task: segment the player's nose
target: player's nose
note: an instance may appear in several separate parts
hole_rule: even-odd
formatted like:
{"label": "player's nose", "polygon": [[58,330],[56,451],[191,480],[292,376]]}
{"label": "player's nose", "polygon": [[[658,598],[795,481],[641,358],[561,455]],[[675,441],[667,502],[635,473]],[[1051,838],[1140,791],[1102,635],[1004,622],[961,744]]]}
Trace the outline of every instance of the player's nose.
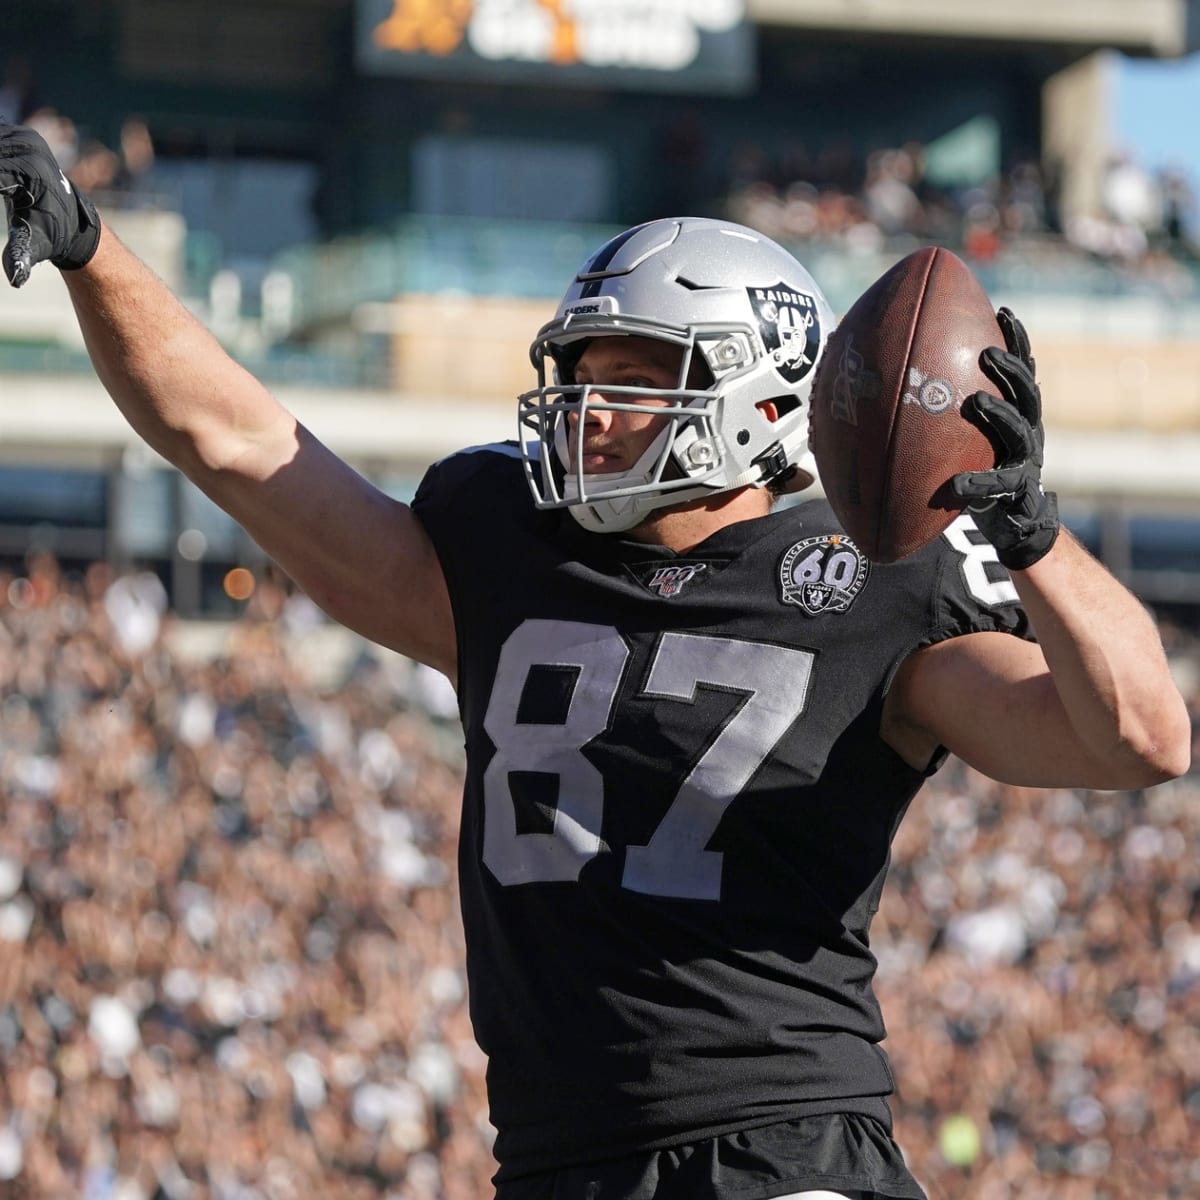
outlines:
{"label": "player's nose", "polygon": [[590,389],[585,398],[568,413],[569,428],[576,429],[582,416],[586,429],[598,432],[606,431],[611,425],[614,417],[614,411],[608,404],[602,391]]}

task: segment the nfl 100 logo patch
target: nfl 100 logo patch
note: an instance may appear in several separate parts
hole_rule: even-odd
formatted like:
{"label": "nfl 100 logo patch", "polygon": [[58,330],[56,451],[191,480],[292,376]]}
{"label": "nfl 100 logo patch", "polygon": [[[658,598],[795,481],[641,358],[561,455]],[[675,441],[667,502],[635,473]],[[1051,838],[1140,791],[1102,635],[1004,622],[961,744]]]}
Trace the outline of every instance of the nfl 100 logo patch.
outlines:
{"label": "nfl 100 logo patch", "polygon": [[808,538],[793,545],[780,559],[779,576],[782,603],[796,605],[809,615],[846,612],[865,584],[869,571],[869,562],[854,543],[843,534],[832,533]]}
{"label": "nfl 100 logo patch", "polygon": [[669,598],[680,593],[684,586],[706,569],[706,563],[688,563],[684,564],[659,566],[652,573],[644,582],[647,588],[665,598]]}

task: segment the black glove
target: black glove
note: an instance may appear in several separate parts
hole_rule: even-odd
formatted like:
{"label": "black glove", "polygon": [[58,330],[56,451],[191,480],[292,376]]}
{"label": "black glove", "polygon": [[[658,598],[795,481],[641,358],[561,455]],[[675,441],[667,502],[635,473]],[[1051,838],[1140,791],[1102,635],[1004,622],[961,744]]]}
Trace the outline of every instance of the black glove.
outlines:
{"label": "black glove", "polygon": [[1026,569],[1045,555],[1054,543],[1060,529],[1056,495],[1042,489],[1044,431],[1041,416],[1041,394],[1035,378],[1035,363],[1024,327],[1011,311],[1002,307],[996,314],[1007,348],[989,347],[980,356],[980,368],[997,386],[1003,400],[981,390],[964,401],[961,414],[984,432],[996,452],[996,466],[991,471],[958,473],[951,481],[955,495],[965,500],[978,528],[997,550],[999,561],[1009,569]]}
{"label": "black glove", "polygon": [[34,265],[46,260],[63,270],[82,268],[94,255],[100,237],[100,221],[93,203],[67,180],[42,135],[29,128],[0,123],[0,190],[8,215],[9,237],[0,260],[11,285],[18,288],[26,282]]}

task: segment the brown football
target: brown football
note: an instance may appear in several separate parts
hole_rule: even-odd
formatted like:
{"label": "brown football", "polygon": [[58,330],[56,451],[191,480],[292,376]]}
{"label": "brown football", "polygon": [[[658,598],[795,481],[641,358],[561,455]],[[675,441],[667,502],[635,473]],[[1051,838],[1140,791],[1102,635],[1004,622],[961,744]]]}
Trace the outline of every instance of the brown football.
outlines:
{"label": "brown football", "polygon": [[984,434],[961,415],[962,402],[978,390],[996,391],[978,365],[983,348],[1005,345],[991,301],[971,269],[944,247],[928,247],[909,254],[878,279],[849,309],[829,339],[814,383],[811,416],[811,446],[827,498],[850,537],[870,559],[887,564],[911,554],[940,534],[963,509],[948,482],[955,473],[991,469],[995,454]]}

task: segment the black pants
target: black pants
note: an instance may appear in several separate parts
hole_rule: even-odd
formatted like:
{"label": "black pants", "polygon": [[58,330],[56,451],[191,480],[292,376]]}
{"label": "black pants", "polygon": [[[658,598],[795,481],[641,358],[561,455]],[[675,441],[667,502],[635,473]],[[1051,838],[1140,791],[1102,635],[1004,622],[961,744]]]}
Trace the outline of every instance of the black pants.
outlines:
{"label": "black pants", "polygon": [[683,1145],[593,1164],[506,1180],[497,1184],[497,1200],[771,1200],[807,1190],[823,1189],[844,1193],[859,1200],[926,1200],[925,1194],[908,1170],[899,1148],[881,1122],[860,1114],[828,1114],[797,1119]]}

